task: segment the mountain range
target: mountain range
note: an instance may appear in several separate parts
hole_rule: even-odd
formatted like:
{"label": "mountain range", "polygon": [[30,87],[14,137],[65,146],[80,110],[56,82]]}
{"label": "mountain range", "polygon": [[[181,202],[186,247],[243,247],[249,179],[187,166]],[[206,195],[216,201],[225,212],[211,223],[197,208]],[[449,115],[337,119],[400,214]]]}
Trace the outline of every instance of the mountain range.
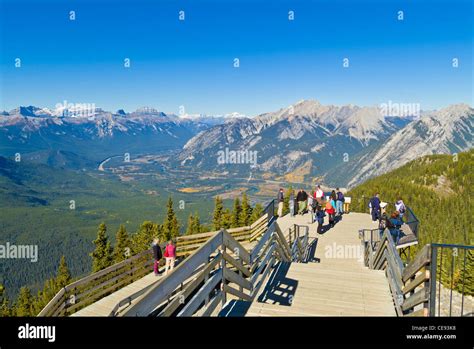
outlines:
{"label": "mountain range", "polygon": [[390,171],[417,157],[432,154],[458,152],[472,148],[474,109],[465,104],[452,105],[439,111],[422,112],[418,115],[395,116],[383,115],[380,108],[376,107],[341,106],[323,105],[316,101],[301,101],[275,112],[261,114],[253,118],[236,118],[203,131],[191,139],[184,145],[183,150],[174,160],[182,166],[215,171],[227,171],[231,173],[249,172],[249,166],[217,163],[215,154],[224,149],[257,151],[258,164],[251,170],[278,176],[294,172],[303,173],[306,181],[314,180],[335,186],[353,186],[370,177]]}
{"label": "mountain range", "polygon": [[193,135],[207,128],[223,122],[226,118],[213,116],[183,117],[164,113],[151,108],[144,107],[130,113],[119,110],[114,113],[95,108],[92,113],[76,116],[75,111],[69,112],[68,110],[52,111],[48,109],[31,106],[17,108],[7,112],[0,113],[0,155],[11,156],[16,153],[27,153],[47,150],[73,152],[97,161],[109,156],[126,153],[154,153],[165,150],[181,148]]}
{"label": "mountain range", "polygon": [[[418,157],[431,154],[460,152],[472,148],[474,109],[466,104],[452,105],[438,111],[429,111],[410,114],[385,115],[379,106],[362,107],[354,105],[324,105],[315,100],[303,100],[284,108],[249,118],[235,112],[224,117],[208,116],[199,114],[178,116],[145,107],[129,113],[122,111],[108,112],[96,107],[92,116],[71,116],[63,110],[53,112],[47,108],[21,107],[0,114],[0,155],[11,156],[17,152],[26,153],[30,159],[43,158],[46,163],[61,164],[67,167],[69,163],[88,165],[88,161],[96,162],[109,156],[126,153],[147,154],[170,150],[175,151],[167,160],[168,166],[193,171],[216,172],[248,176],[249,172],[269,178],[291,180],[294,173],[299,175],[300,180],[318,182],[333,186],[354,186],[373,176],[388,172]],[[257,152],[257,163],[218,162],[218,153],[225,150]]]}

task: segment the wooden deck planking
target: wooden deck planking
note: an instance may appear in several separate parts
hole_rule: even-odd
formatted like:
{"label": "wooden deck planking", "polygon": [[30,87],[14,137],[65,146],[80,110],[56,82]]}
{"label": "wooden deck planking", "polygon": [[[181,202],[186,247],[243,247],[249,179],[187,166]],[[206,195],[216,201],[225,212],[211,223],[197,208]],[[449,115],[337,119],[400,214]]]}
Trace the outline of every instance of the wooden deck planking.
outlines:
{"label": "wooden deck planking", "polygon": [[94,303],[86,307],[71,315],[72,316],[108,316],[117,304],[122,300],[130,296],[146,287],[151,285],[161,279],[163,274],[156,276],[151,272],[142,278],[101,299]]}
{"label": "wooden deck planking", "polygon": [[[309,215],[292,217],[286,216],[279,219],[278,224],[285,235],[293,224],[309,225],[310,229],[310,237],[317,240],[315,255],[316,261],[307,263],[292,263],[284,276],[277,277],[278,283],[272,288],[268,288],[268,297],[262,302],[254,301],[247,312],[246,316],[396,316],[387,280],[384,272],[365,268],[359,255],[340,255],[333,259],[327,251],[348,247],[347,252],[362,252],[361,243],[358,237],[358,230],[362,228],[370,228],[374,226],[368,214],[351,213],[343,216],[342,220],[333,228],[321,235],[316,234],[316,223],[311,224]],[[291,302],[288,301],[291,294]]]}

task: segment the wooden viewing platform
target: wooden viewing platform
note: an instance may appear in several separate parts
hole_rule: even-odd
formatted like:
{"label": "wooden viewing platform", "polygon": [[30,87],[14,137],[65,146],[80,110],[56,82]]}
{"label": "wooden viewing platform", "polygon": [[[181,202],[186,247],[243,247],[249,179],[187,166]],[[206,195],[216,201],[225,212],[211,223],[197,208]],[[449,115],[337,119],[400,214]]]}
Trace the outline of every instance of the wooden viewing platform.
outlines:
{"label": "wooden viewing platform", "polygon": [[[287,215],[276,221],[282,232],[286,232],[295,224],[308,226],[311,249],[310,260],[303,263],[289,263],[276,268],[268,283],[248,309],[246,316],[286,316],[297,315],[336,316],[395,316],[395,310],[385,274],[382,270],[370,270],[363,265],[363,254],[358,236],[358,229],[372,225],[368,214],[351,213],[346,215],[331,229],[320,235],[316,233],[316,223],[310,223],[310,215],[291,217]],[[150,273],[144,277],[104,298],[76,312],[73,316],[109,316],[116,305],[122,300],[138,292],[144,292],[163,277]],[[342,248],[351,255],[338,256],[337,252]],[[336,254],[333,259],[327,252],[332,248]],[[247,249],[251,249],[250,244],[243,244]],[[234,296],[229,300],[235,300]]]}
{"label": "wooden viewing platform", "polygon": [[363,265],[363,252],[358,234],[361,227],[368,227],[372,225],[370,215],[361,213],[350,213],[343,216],[341,220],[332,228],[320,235],[316,233],[317,223],[311,223],[309,214],[292,217],[288,215],[278,219],[277,222],[283,231],[287,231],[290,226],[296,223],[309,226],[310,246],[310,259],[305,263],[292,263],[277,270],[260,297],[261,301],[254,301],[247,312],[246,316],[392,316],[396,315],[389,287],[384,271],[380,270],[370,270]]}
{"label": "wooden viewing platform", "polygon": [[[337,218],[335,226],[330,229],[327,216],[322,233],[317,234],[317,223],[312,223],[310,214],[276,218],[274,214],[274,202],[271,201],[260,218],[250,226],[177,237],[177,253],[181,258],[175,269],[166,276],[155,276],[151,271],[152,266],[151,251],[147,250],[68,285],[59,291],[38,316],[190,316],[427,316],[434,313],[436,270],[436,246],[425,245],[409,263],[403,261],[388,230],[381,236],[377,224],[372,222],[369,213],[349,213]],[[416,235],[418,221],[406,222]]]}

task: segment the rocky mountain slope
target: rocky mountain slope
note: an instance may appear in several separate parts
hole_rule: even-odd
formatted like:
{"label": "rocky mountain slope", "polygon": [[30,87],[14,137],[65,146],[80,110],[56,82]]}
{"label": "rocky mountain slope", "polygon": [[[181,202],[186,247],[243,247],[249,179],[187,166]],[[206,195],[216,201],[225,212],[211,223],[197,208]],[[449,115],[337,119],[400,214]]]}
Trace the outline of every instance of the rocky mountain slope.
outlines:
{"label": "rocky mountain slope", "polygon": [[361,152],[368,150],[389,138],[395,132],[412,120],[412,116],[391,118],[384,117],[378,107],[360,107],[352,105],[342,106],[325,105],[313,100],[305,100],[278,111],[259,115],[254,118],[235,118],[200,133],[187,142],[183,150],[175,160],[182,166],[191,166],[198,169],[223,170],[234,172],[248,171],[248,167],[217,163],[217,152],[227,149],[237,151],[257,151],[258,164],[254,167],[257,171],[274,173],[281,175],[294,171],[303,166],[308,167],[311,175],[323,175],[336,166],[342,163],[348,157],[355,156]]}
{"label": "rocky mountain slope", "polygon": [[410,161],[426,155],[437,154],[450,154],[465,151],[473,147],[473,141],[472,137],[474,130],[474,109],[465,104],[459,104],[447,107],[437,112],[431,112],[419,119],[410,123],[392,135],[379,147],[368,153],[359,160],[350,165],[352,169],[352,179],[348,182],[349,186],[353,186],[371,177],[386,173],[403,165]]}
{"label": "rocky mountain slope", "polygon": [[71,151],[95,160],[112,155],[121,154],[125,152],[134,153],[142,153],[181,148],[189,139],[199,132],[224,121],[224,118],[208,117],[187,118],[165,113],[149,108],[142,108],[134,112],[126,113],[122,110],[113,113],[97,108],[87,115],[64,109],[52,111],[48,109],[31,106],[17,108],[9,112],[0,113],[0,155],[11,156],[16,153],[27,153],[35,151],[49,150]]}

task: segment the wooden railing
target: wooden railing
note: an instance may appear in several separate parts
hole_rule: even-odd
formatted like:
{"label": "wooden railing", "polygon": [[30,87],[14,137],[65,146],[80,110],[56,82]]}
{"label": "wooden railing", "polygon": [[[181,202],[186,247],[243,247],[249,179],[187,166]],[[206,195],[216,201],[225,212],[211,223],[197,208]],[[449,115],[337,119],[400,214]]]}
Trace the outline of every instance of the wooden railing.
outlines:
{"label": "wooden railing", "polygon": [[147,250],[119,263],[113,265],[70,284],[61,289],[41,311],[37,316],[64,316],[69,315],[92,303],[141,278],[149,273],[153,264],[152,251]]}
{"label": "wooden railing", "polygon": [[[170,275],[129,296],[117,303],[109,315],[131,314],[144,304],[153,304],[153,309],[145,307],[148,315],[185,315],[194,314],[195,310],[202,307],[194,298],[201,299],[199,295],[206,294],[206,307],[209,311],[203,311],[201,315],[208,315],[219,303],[224,304],[228,294],[240,299],[249,300],[253,299],[273,265],[279,261],[289,262],[304,260],[308,243],[308,228],[295,225],[293,235],[284,237],[275,224],[274,203],[272,200],[264,210],[264,215],[250,226],[180,237],[176,239],[177,257],[182,261]],[[150,272],[153,262],[151,250],[147,250],[128,259],[69,284],[58,292],[38,316],[64,316],[69,315],[135,281]],[[222,288],[216,292],[217,283]],[[150,303],[150,294],[154,295]],[[213,302],[209,304],[211,298]]]}
{"label": "wooden railing", "polygon": [[[235,238],[238,241],[242,243],[251,242],[255,241],[258,238],[265,232],[268,226],[269,218],[272,219],[266,214],[265,214],[252,224],[253,225],[236,228],[227,229],[227,232]],[[217,231],[203,233],[190,235],[180,236],[176,238],[176,251],[178,257],[187,256],[195,251],[204,243],[216,234]]]}
{"label": "wooden railing", "polygon": [[280,230],[276,223],[273,219],[251,250],[247,250],[239,241],[226,230],[217,231],[210,237],[185,260],[170,274],[156,283],[144,294],[126,308],[122,310],[120,314],[114,313],[110,315],[133,316],[206,316],[217,315],[226,303],[229,296],[238,299],[250,302],[255,298],[270,272],[278,262],[301,261],[306,254],[308,246],[308,229],[302,230],[298,228],[298,235],[292,243],[296,248],[290,246],[289,241]]}
{"label": "wooden railing", "polygon": [[[109,267],[74,282],[61,289],[37,316],[64,316],[69,315],[133,282],[151,272],[153,263],[152,250],[150,249]],[[274,204],[273,200],[265,207],[263,216],[249,226],[230,229],[226,230],[235,240],[241,243],[250,243],[260,238],[267,229],[270,222],[274,220]],[[187,236],[181,236],[176,239],[177,254],[178,260],[189,256],[218,232],[217,231]],[[134,300],[146,292],[150,286],[128,297],[117,304],[112,313],[115,314],[121,308],[128,305]]]}
{"label": "wooden railing", "polygon": [[306,257],[307,248],[309,236],[309,227],[307,226],[294,224],[293,227],[290,227],[289,232],[287,236],[287,240],[291,248],[292,257],[292,261],[299,262],[303,261]]}
{"label": "wooden railing", "polygon": [[405,266],[398,253],[394,242],[387,228],[381,239],[377,228],[372,230],[364,230],[359,233],[364,247],[364,261],[365,265],[372,269],[385,270],[393,300],[396,312],[398,316],[429,316],[431,277],[430,279],[431,257],[431,246],[428,244],[421,249],[412,262]]}

